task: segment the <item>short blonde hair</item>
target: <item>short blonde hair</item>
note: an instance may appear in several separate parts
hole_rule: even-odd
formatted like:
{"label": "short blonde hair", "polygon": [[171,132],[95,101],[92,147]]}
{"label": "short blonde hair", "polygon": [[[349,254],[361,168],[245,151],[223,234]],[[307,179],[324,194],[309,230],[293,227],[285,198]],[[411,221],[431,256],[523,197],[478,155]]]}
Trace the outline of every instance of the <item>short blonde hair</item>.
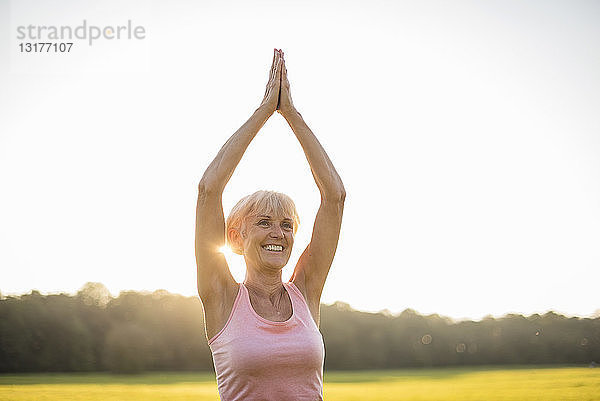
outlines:
{"label": "short blonde hair", "polygon": [[254,216],[259,214],[276,215],[281,215],[292,218],[293,222],[293,233],[296,233],[300,222],[298,214],[293,200],[287,195],[273,191],[259,190],[252,194],[244,197],[234,206],[226,220],[225,230],[226,236],[226,244],[236,253],[241,254],[241,250],[237,249],[230,242],[228,233],[231,228],[240,231],[243,223],[247,217]]}

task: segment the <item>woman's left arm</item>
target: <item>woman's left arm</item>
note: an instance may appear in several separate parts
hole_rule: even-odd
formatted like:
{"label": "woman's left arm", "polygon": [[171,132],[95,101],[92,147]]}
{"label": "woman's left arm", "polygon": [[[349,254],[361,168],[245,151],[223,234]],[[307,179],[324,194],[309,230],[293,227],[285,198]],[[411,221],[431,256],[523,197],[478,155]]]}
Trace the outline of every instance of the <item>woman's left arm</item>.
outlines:
{"label": "woman's left arm", "polygon": [[321,203],[315,219],[311,241],[299,259],[291,280],[304,279],[305,286],[310,296],[319,301],[331,265],[336,251],[340,230],[346,193],[342,181],[327,154],[300,114],[295,108],[291,99],[289,88],[290,88],[284,61],[282,70],[278,111],[287,121],[301,145],[310,166],[313,177],[319,189],[321,197]]}

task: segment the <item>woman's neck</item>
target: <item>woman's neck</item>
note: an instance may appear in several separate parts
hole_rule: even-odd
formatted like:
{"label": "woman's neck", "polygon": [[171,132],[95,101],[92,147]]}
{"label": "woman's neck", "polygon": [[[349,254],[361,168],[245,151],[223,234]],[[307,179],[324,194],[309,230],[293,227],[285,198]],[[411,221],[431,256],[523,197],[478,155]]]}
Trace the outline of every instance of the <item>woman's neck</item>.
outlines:
{"label": "woman's neck", "polygon": [[285,290],[283,286],[281,275],[281,270],[271,272],[263,271],[247,268],[246,272],[246,276],[244,281],[244,285],[262,298],[271,300],[276,302]]}

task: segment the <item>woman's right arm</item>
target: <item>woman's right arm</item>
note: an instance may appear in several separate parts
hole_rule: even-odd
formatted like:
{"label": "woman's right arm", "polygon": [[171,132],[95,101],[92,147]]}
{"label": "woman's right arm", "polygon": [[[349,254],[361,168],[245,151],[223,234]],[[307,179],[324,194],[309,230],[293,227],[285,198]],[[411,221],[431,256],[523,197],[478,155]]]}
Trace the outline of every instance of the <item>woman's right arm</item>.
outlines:
{"label": "woman's right arm", "polygon": [[235,283],[220,248],[225,244],[225,223],[222,205],[222,193],[249,144],[277,107],[281,69],[281,54],[276,50],[264,98],[260,106],[253,114],[226,142],[206,170],[199,183],[196,216],[196,228],[195,249],[197,268],[197,277],[198,293],[203,301],[211,299],[215,294],[219,294],[228,283]]}

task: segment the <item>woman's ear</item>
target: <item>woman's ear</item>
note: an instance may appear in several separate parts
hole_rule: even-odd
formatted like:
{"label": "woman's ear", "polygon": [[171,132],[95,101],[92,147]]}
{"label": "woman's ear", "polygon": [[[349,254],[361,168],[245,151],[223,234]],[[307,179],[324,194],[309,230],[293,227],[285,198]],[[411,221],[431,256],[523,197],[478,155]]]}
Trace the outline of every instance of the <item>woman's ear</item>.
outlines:
{"label": "woman's ear", "polygon": [[230,228],[227,233],[229,242],[231,247],[231,250],[235,253],[239,255],[243,255],[243,242],[240,233],[237,229],[233,228]]}

